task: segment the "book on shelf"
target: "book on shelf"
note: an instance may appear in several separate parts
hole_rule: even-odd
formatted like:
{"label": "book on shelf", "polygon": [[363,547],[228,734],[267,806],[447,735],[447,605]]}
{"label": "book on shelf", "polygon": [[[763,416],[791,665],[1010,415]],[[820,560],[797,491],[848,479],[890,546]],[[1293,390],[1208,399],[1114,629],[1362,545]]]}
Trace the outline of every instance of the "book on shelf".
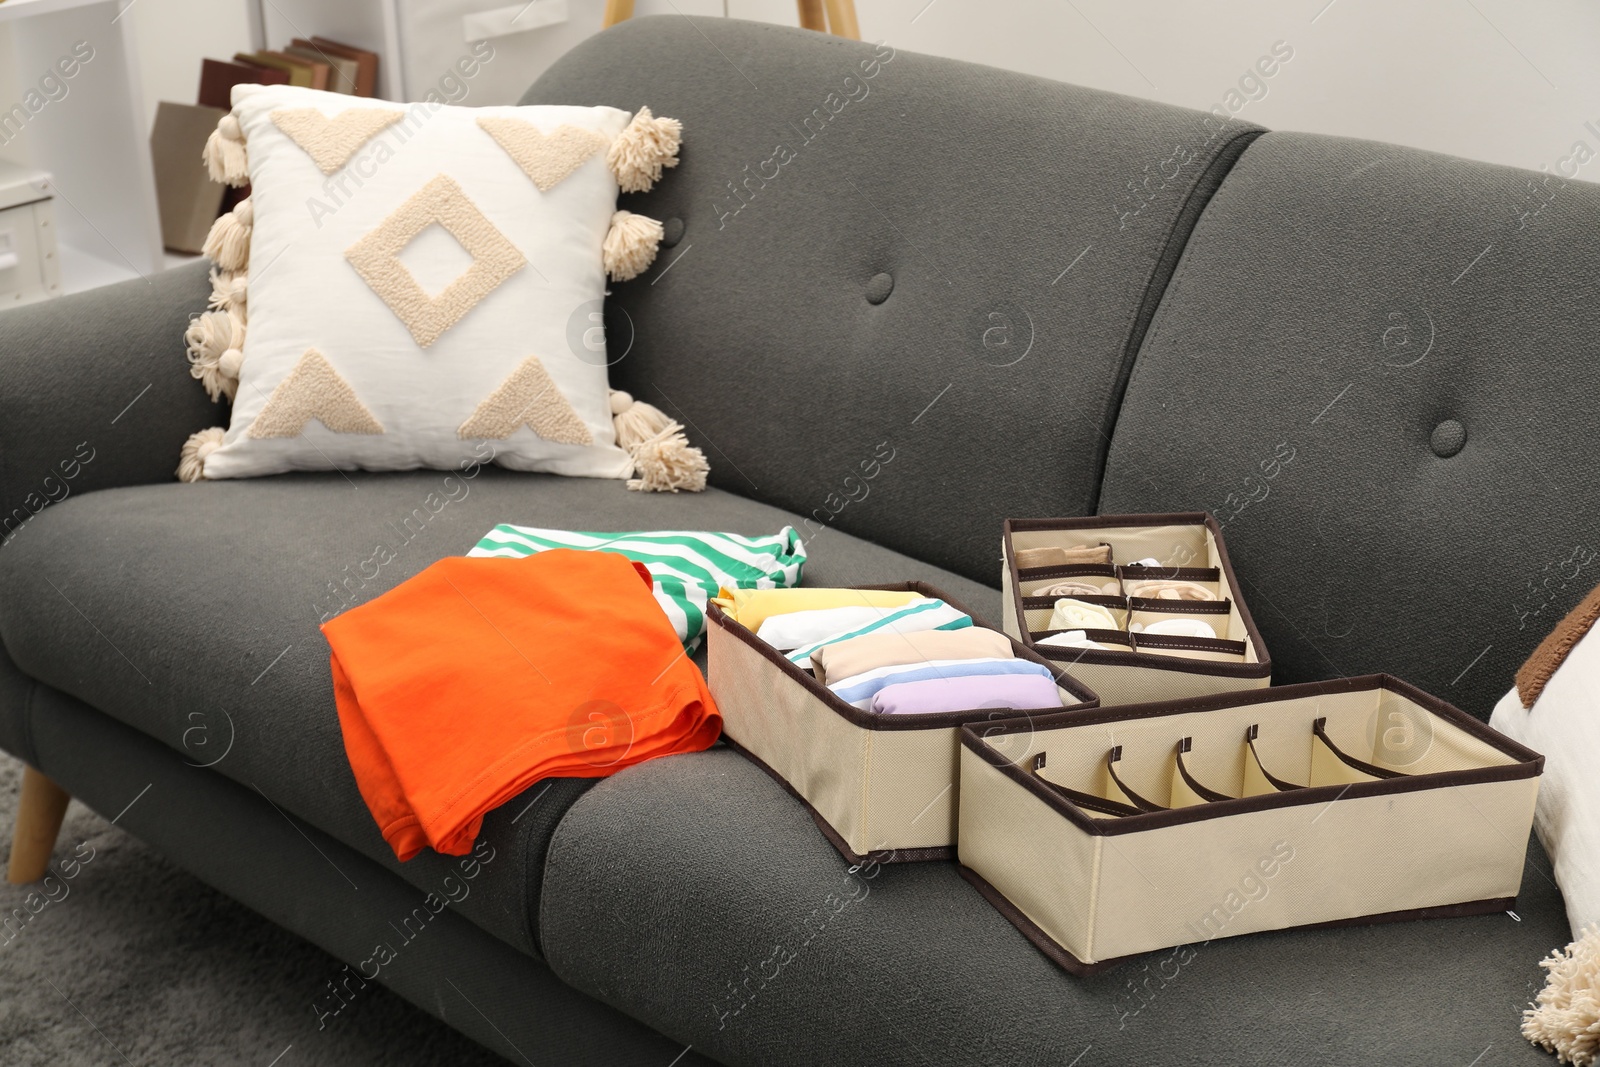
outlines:
{"label": "book on shelf", "polygon": [[237,84],[286,84],[289,79],[288,73],[282,70],[238,62],[203,59],[197,101],[200,105],[231,110],[231,88]]}
{"label": "book on shelf", "polygon": [[301,44],[298,40],[282,50],[284,54],[311,62],[325,63],[331,68],[327,88],[331,91],[357,96],[358,64],[353,60],[332,54],[313,44]]}
{"label": "book on shelf", "polygon": [[293,43],[297,46],[317,48],[331,56],[341,57],[357,63],[354,95],[368,97],[376,96],[379,59],[378,53],[318,36],[314,36],[309,39],[296,39]]}
{"label": "book on shelf", "polygon": [[327,90],[331,67],[326,63],[310,61],[274,50],[262,50],[249,54],[236,54],[235,60],[249,62],[261,66],[283,70],[288,73],[290,85],[321,90]]}

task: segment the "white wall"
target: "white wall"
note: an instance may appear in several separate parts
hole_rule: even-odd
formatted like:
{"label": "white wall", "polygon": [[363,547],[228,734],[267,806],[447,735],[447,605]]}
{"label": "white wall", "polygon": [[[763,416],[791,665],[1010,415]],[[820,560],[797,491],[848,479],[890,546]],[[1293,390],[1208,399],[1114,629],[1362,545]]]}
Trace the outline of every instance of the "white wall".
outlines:
{"label": "white wall", "polygon": [[[1241,116],[1269,127],[1365,137],[1530,168],[1558,165],[1580,139],[1600,153],[1600,135],[1585,130],[1585,120],[1600,121],[1600,6],[1584,0],[1311,0],[1228,0],[1224,3],[1184,4],[1166,0],[858,0],[863,35],[905,49],[964,59],[1187,106],[1208,107],[1221,103],[1255,61],[1281,39],[1295,55],[1265,84],[1266,96],[1243,103]],[[147,114],[159,99],[193,100],[201,57],[248,49],[251,0],[139,0],[128,16],[136,24]],[[570,24],[501,39],[500,56],[469,104],[512,99],[553,59],[598,26],[603,0],[570,0]],[[788,0],[726,0],[732,16],[795,24],[794,5]],[[639,14],[722,14],[723,0],[638,0]],[[452,0],[401,0],[409,9],[438,11]],[[500,6],[505,0],[461,0],[462,11]],[[379,0],[321,0],[342,10]],[[1578,176],[1596,181],[1600,164],[1589,164]],[[287,31],[274,27],[268,43],[280,46]],[[14,54],[0,39],[0,62]],[[10,73],[0,68],[0,90]]]}
{"label": "white wall", "polygon": [[[859,4],[864,37],[889,39],[896,47],[950,56],[1191,107],[1208,108],[1221,102],[1255,61],[1281,39],[1295,54],[1265,85],[1266,96],[1244,104],[1241,117],[1272,128],[1368,138],[1533,169],[1557,165],[1580,139],[1600,153],[1600,134],[1584,129],[1586,119],[1600,126],[1600,6],[1581,0],[1231,0],[1225,3],[1187,4],[1149,0],[1022,0],[984,4],[953,0],[879,0]],[[1600,164],[1590,164],[1579,176],[1596,181]]]}
{"label": "white wall", "polygon": [[[147,123],[153,123],[158,103],[163,100],[195,103],[202,58],[229,59],[237,52],[251,50],[247,0],[137,0],[137,6],[129,9],[127,16],[133,23],[139,48]],[[328,0],[333,3],[344,3],[350,0]]]}

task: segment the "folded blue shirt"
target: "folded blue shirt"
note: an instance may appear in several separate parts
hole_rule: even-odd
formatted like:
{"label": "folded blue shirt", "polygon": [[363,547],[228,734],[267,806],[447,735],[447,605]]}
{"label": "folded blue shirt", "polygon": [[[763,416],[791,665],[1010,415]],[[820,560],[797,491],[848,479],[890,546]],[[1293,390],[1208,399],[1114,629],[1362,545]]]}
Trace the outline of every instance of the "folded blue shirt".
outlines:
{"label": "folded blue shirt", "polygon": [[879,668],[835,681],[828,686],[840,699],[864,710],[870,707],[873,697],[885,686],[928,679],[979,676],[1032,675],[1053,678],[1051,670],[1027,659],[991,659],[935,660]]}

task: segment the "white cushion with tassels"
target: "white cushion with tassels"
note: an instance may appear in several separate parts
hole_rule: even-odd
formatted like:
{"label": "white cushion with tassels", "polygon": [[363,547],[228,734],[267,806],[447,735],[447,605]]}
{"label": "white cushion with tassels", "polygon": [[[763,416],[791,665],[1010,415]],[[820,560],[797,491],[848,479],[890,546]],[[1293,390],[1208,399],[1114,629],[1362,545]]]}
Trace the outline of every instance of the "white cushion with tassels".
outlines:
{"label": "white cushion with tassels", "polygon": [[649,269],[662,234],[659,222],[615,208],[619,190],[647,190],[677,159],[680,128],[674,120],[602,107],[453,107],[424,102],[407,105],[286,86],[239,86],[204,155],[214,179],[251,187],[251,196],[217,221],[204,249],[214,263],[212,299],[184,333],[191,373],[213,398],[232,401],[230,425],[196,433],[183,449],[178,475],[184,481],[255,476],[295,470],[453,468],[492,460],[509,468],[566,475],[630,479],[631,489],[703,489],[706,461],[660,411],[609,391],[601,311],[608,281],[626,281]]}

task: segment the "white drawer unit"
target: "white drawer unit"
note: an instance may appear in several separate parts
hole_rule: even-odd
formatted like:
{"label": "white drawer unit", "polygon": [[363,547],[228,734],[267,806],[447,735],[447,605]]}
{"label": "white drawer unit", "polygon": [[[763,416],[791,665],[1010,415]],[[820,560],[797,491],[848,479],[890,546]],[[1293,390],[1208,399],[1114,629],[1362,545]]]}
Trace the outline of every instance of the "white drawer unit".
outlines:
{"label": "white drawer unit", "polygon": [[60,273],[52,201],[47,174],[0,162],[0,308],[24,304],[57,296],[61,294]]}

